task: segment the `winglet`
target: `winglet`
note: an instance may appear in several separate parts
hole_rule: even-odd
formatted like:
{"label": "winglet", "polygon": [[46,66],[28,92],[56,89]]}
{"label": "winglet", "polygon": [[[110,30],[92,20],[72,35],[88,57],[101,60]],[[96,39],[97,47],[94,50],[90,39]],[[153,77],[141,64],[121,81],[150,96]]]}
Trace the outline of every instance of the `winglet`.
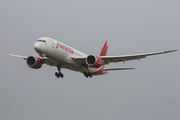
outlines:
{"label": "winglet", "polygon": [[100,56],[106,56],[109,43],[109,41],[107,39],[99,55]]}

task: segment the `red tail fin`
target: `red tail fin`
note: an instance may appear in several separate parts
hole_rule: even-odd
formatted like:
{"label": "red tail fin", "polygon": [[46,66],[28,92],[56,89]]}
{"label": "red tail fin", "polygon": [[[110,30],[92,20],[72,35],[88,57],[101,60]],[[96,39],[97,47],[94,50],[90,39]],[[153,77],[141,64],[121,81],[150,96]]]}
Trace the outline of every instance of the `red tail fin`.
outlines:
{"label": "red tail fin", "polygon": [[106,56],[108,47],[108,42],[110,42],[106,40],[106,41],[101,51],[99,56]]}

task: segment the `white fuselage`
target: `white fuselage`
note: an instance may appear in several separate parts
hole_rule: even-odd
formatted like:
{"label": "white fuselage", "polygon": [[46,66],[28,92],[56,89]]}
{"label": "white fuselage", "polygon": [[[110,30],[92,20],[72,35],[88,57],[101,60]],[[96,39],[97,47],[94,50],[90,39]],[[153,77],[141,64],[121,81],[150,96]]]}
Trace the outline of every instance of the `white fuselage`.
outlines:
{"label": "white fuselage", "polygon": [[[75,71],[79,71],[83,73],[88,71],[85,67],[75,62],[72,58],[75,57],[83,56],[87,57],[87,55],[65,44],[54,39],[46,37],[42,37],[37,40],[34,45],[34,49],[41,55],[44,55],[46,57],[56,61],[58,64],[65,68],[67,68]],[[90,72],[93,73],[98,71],[103,68],[99,67],[101,68],[93,68],[89,67]],[[105,71],[102,73],[100,74],[104,74],[106,73]]]}

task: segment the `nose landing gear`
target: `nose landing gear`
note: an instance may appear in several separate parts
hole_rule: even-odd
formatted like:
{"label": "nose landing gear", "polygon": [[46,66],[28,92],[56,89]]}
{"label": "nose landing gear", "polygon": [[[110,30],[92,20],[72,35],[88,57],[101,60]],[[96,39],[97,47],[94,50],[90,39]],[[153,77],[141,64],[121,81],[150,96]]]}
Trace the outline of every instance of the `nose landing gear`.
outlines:
{"label": "nose landing gear", "polygon": [[60,73],[56,72],[55,75],[58,79],[59,77],[63,78],[64,76],[61,72],[61,67],[59,66],[57,66],[57,68],[59,72]]}
{"label": "nose landing gear", "polygon": [[41,62],[43,64],[44,64],[44,60],[45,54],[41,54],[38,56],[42,57]]}
{"label": "nose landing gear", "polygon": [[87,79],[88,77],[92,78],[92,74],[91,73],[88,66],[86,65],[83,66],[87,69],[88,72],[84,72],[84,75]]}

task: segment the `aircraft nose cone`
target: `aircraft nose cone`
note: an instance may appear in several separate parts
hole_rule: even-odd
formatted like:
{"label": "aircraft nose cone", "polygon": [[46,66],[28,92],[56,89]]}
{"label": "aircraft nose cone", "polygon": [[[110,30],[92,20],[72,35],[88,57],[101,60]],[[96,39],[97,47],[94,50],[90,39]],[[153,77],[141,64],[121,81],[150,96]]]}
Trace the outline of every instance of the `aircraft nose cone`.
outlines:
{"label": "aircraft nose cone", "polygon": [[36,52],[40,52],[40,43],[36,42],[35,41],[34,48],[36,51]]}

